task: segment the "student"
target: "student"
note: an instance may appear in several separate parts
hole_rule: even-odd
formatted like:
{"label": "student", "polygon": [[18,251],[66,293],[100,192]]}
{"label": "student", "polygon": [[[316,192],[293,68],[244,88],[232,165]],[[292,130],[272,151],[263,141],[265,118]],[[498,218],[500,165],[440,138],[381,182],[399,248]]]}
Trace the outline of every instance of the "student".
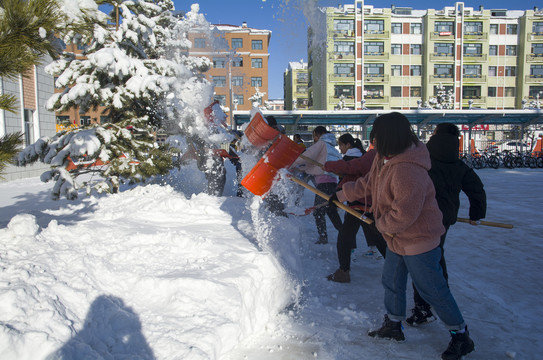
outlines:
{"label": "student", "polygon": [[294,134],[293,137],[293,141],[297,144],[306,148],[306,146],[303,140],[302,139],[300,134]]}
{"label": "student", "polygon": [[[456,223],[460,202],[459,195],[462,190],[469,198],[469,217],[472,224],[485,217],[486,213],[486,195],[483,184],[477,174],[463,162],[459,158],[459,141],[460,131],[456,125],[448,123],[439,123],[427,144],[427,148],[429,152],[431,161],[431,168],[428,172],[436,190],[436,198],[440,209],[443,215],[443,224],[446,232],[440,238],[441,259],[440,263],[445,279],[449,279],[444,255],[444,245],[446,235],[450,226]],[[414,307],[411,315],[406,321],[408,325],[417,326],[435,320],[429,304],[421,296],[414,285]]]}
{"label": "student", "polygon": [[[341,156],[335,147],[336,143],[335,136],[329,132],[324,126],[317,126],[313,131],[313,136],[314,144],[305,150],[303,155],[322,164],[327,161],[341,159]],[[319,238],[315,244],[328,244],[328,238],[325,214],[327,214],[335,228],[339,231],[341,229],[342,223],[336,206],[320,206],[327,201],[315,194],[314,206],[317,207],[313,214],[315,218]],[[337,185],[338,177],[332,174],[324,172],[320,167],[312,164],[301,158],[299,158],[293,163],[292,167],[300,167],[305,172],[314,176],[317,189],[329,195],[334,193]]]}
{"label": "student", "polygon": [[451,340],[447,349],[442,354],[442,360],[458,359],[474,350],[474,345],[457,304],[449,289],[439,263],[441,258],[440,239],[445,230],[435,195],[435,189],[428,172],[431,166],[430,157],[426,146],[419,141],[411,129],[409,121],[404,115],[394,112],[377,117],[374,122],[370,137],[377,154],[368,176],[343,185],[343,189],[332,196],[330,200],[351,201],[370,195],[372,196],[372,207],[377,227],[381,232],[387,242],[387,253],[382,275],[382,281],[384,289],[384,304],[387,312],[382,327],[369,332],[368,336],[403,341],[405,337],[402,331],[401,321],[406,319],[406,291],[407,275],[410,275],[421,296],[430,304],[450,331]]}

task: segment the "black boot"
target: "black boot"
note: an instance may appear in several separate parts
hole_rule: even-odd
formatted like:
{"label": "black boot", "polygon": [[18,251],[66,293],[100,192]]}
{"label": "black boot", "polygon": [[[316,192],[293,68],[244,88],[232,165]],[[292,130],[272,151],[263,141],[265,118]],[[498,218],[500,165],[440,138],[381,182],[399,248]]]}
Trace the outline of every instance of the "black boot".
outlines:
{"label": "black boot", "polygon": [[459,360],[463,356],[473,351],[475,348],[473,340],[469,336],[469,332],[466,325],[465,333],[458,333],[450,330],[451,336],[451,340],[446,351],[442,354],[441,359],[446,360]]}
{"label": "black boot", "polygon": [[411,326],[417,326],[425,324],[436,320],[436,318],[431,311],[429,305],[416,305],[412,310],[412,315],[406,319],[406,323]]}
{"label": "black boot", "polygon": [[385,315],[383,324],[381,328],[373,330],[368,333],[369,336],[387,339],[390,339],[398,341],[404,341],[405,337],[402,330],[402,326],[400,321],[393,321],[389,319],[387,315]]}

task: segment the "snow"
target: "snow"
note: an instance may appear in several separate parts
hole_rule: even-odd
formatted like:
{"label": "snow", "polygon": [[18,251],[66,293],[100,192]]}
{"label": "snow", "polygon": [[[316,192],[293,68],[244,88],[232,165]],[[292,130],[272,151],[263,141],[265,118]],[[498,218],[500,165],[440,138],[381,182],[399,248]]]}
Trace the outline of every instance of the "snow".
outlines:
{"label": "snow", "polygon": [[[227,161],[228,185],[222,198],[203,194],[205,179],[193,163],[172,174],[168,182],[176,186],[153,184],[126,189],[116,195],[49,201],[50,184],[42,183],[36,178],[0,183],[0,358],[5,359],[258,359],[437,359],[449,341],[446,329],[439,320],[421,328],[405,328],[405,344],[369,338],[365,332],[381,324],[383,311],[380,277],[383,260],[364,257],[365,241],[360,231],[349,285],[326,281],[325,276],[338,268],[334,239],[327,245],[313,244],[317,236],[313,216],[274,217],[268,213],[259,197],[237,198],[232,182],[234,168]],[[451,288],[469,326],[477,349],[468,359],[537,359],[543,348],[539,340],[542,327],[542,228],[539,216],[543,169],[504,170],[484,169],[478,171],[488,193],[488,220],[515,224],[513,230],[457,223],[448,233],[446,246]],[[306,189],[301,209],[290,205],[288,211],[303,215],[303,209],[312,205],[313,194]],[[467,199],[463,196],[460,217],[467,217]],[[338,235],[329,222],[330,240]],[[413,303],[408,289],[408,307]]]}

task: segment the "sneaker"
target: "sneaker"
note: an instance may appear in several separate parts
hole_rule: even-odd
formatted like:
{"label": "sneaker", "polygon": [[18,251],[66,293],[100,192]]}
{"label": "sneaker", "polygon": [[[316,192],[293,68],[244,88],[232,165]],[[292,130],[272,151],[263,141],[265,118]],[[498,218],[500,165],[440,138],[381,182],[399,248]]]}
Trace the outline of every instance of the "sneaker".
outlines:
{"label": "sneaker", "polygon": [[378,329],[368,332],[369,337],[374,337],[399,341],[404,341],[405,337],[402,330],[402,326],[400,321],[394,321],[390,320],[388,316],[385,314],[383,325]]}
{"label": "sneaker", "polygon": [[458,333],[454,331],[450,331],[451,335],[451,340],[449,344],[447,349],[443,353],[441,357],[442,360],[459,360],[465,355],[473,351],[475,348],[473,340],[469,336],[469,332],[466,325],[465,333]]}
{"label": "sneaker", "polygon": [[342,283],[350,283],[350,275],[349,270],[345,271],[341,269],[337,269],[334,273],[327,276],[327,280]]}
{"label": "sneaker", "polygon": [[406,319],[406,323],[411,326],[417,326],[429,323],[437,319],[436,318],[431,311],[429,307],[415,306],[412,310],[412,315]]}

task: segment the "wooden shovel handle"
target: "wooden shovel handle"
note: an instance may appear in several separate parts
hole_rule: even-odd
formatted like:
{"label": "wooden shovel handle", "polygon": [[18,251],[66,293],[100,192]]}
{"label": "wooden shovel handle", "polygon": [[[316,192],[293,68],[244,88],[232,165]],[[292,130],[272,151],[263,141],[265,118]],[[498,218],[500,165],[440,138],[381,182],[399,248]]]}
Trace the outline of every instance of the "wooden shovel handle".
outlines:
{"label": "wooden shovel handle", "polygon": [[300,158],[315,166],[317,166],[321,168],[321,169],[324,168],[324,165],[319,162],[312,159],[302,154],[298,156],[300,157]]}
{"label": "wooden shovel handle", "polygon": [[[480,220],[478,225],[482,225],[496,227],[511,229],[513,228],[513,225],[509,224],[496,222],[492,222]],[[457,218],[458,223],[459,222],[470,223],[470,219],[464,218]]]}

